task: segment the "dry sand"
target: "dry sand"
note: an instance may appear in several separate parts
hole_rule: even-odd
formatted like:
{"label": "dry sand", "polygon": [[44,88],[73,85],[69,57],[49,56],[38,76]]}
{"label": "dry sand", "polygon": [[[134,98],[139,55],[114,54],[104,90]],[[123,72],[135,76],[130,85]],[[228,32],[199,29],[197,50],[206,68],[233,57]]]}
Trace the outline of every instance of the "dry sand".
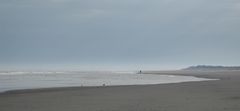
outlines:
{"label": "dry sand", "polygon": [[56,88],[46,89],[30,90],[12,91],[5,93],[0,94],[0,111],[240,111],[240,71],[223,71],[219,72],[181,71],[170,71],[160,72],[154,71],[154,73],[161,74],[165,74],[192,75],[201,77],[216,78],[222,79],[217,81],[188,82],[184,83],[165,84],[159,85],[131,86],[98,87],[74,88]]}

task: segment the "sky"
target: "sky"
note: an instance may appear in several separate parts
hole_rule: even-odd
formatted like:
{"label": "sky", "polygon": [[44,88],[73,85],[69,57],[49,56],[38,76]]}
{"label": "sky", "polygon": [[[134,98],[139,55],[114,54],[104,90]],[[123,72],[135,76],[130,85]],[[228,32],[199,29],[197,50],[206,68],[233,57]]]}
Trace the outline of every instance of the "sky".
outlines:
{"label": "sky", "polygon": [[19,69],[39,69],[84,70],[138,70],[140,69],[153,70],[176,69],[193,65],[205,64],[206,65],[240,65],[239,59],[240,55],[240,0],[0,0],[0,70]]}

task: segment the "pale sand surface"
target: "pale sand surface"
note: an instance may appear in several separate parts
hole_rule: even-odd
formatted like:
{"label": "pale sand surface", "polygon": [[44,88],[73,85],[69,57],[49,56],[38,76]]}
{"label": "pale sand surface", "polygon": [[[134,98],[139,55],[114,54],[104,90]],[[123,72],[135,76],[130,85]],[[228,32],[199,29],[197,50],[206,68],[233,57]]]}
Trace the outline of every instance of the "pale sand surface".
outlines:
{"label": "pale sand surface", "polygon": [[226,71],[216,72],[184,71],[166,71],[156,72],[153,73],[163,74],[167,74],[190,75],[201,77],[216,78],[222,79],[215,81],[189,82],[185,83],[179,83],[156,85],[134,86],[118,86],[108,87],[64,88],[54,88],[46,89],[30,90],[12,91],[5,93],[0,94],[0,111],[240,111],[240,71]]}

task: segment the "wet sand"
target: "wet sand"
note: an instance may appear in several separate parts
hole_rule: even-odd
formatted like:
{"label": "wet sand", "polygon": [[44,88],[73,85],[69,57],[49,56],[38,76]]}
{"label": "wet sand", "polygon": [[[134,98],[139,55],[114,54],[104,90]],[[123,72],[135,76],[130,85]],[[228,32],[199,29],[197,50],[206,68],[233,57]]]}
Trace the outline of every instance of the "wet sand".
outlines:
{"label": "wet sand", "polygon": [[218,79],[222,79],[215,81],[189,82],[183,83],[177,83],[156,85],[134,86],[124,86],[102,87],[91,87],[53,88],[32,90],[28,90],[12,91],[0,94],[0,111],[240,111],[240,71],[213,71],[209,72],[197,71],[154,71],[147,73],[166,74],[189,75],[193,76],[211,78]]}

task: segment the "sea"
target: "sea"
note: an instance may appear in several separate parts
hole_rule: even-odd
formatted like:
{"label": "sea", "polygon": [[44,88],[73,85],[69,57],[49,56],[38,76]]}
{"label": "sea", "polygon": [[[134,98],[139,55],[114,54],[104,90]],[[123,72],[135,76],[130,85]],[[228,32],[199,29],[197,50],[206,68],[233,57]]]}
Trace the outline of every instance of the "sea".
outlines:
{"label": "sea", "polygon": [[167,75],[145,74],[139,74],[135,72],[127,71],[72,71],[64,71],[60,72],[52,71],[39,72],[29,71],[9,71],[7,72],[0,72],[0,92],[3,92],[13,90],[32,89],[45,88],[68,87],[88,87],[97,86],[104,87],[111,86],[134,85],[144,85],[159,84],[176,83],[196,81],[207,81],[212,80],[214,79],[200,78],[192,76],[187,76]]}

